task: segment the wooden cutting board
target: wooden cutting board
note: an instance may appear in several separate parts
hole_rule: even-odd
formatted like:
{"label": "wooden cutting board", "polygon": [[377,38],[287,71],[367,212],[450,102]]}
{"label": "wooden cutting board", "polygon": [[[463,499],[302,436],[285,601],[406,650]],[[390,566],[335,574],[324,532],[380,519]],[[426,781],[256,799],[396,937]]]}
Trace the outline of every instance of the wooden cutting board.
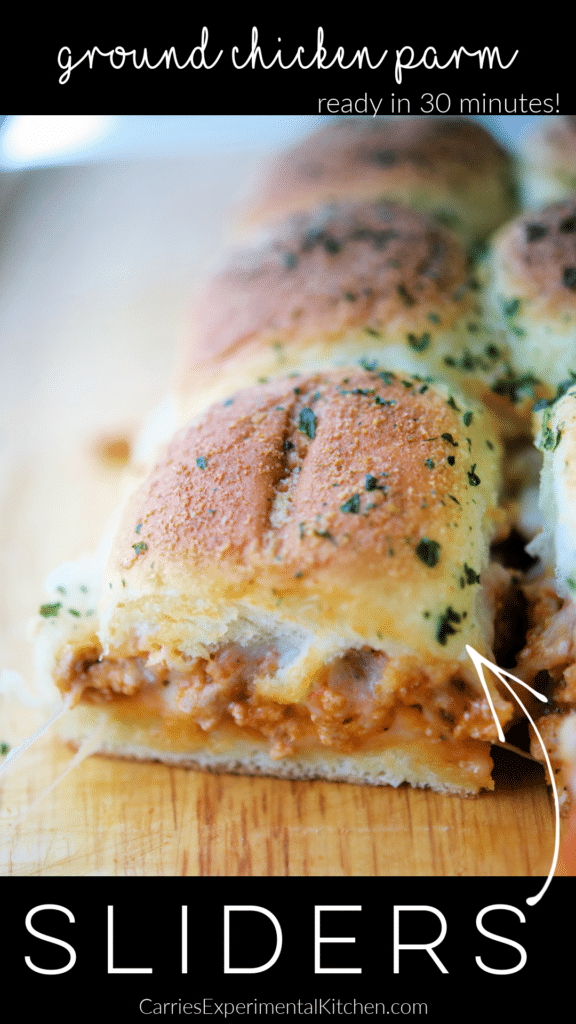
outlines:
{"label": "wooden cutting board", "polygon": [[[188,297],[195,275],[224,237],[224,222],[257,161],[248,153],[232,162],[218,158],[39,171],[14,179],[11,202],[0,217],[4,243],[0,275],[1,464],[0,505],[0,741],[15,745],[38,725],[44,713],[25,696],[35,677],[26,623],[45,599],[42,580],[54,566],[93,548],[120,494],[122,474],[111,438],[131,439],[143,418],[167,391],[177,348],[186,334]],[[497,792],[469,800],[423,791],[210,775],[152,764],[142,765],[89,757],[70,771],[47,793],[74,756],[49,732],[0,781],[0,873],[19,875],[535,875],[548,873],[554,845],[554,817],[541,769],[509,754],[499,759]]]}

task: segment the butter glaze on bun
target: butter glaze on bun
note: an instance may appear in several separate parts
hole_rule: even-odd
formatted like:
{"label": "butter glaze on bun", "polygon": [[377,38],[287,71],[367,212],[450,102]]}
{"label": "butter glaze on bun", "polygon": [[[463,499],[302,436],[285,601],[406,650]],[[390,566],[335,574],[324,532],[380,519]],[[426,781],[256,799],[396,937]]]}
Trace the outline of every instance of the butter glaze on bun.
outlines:
{"label": "butter glaze on bun", "polygon": [[524,214],[499,231],[493,241],[483,274],[487,288],[485,300],[489,319],[494,329],[503,329],[507,332],[509,352],[514,368],[519,375],[540,381],[534,387],[534,393],[554,397],[559,389],[576,379],[576,192],[570,199],[550,205],[543,210]]}
{"label": "butter glaze on bun", "polygon": [[516,212],[516,194],[511,158],[482,126],[466,119],[431,117],[427,118],[397,118],[337,119],[326,123],[299,143],[278,156],[255,191],[255,196],[248,209],[247,221],[265,223],[280,216],[303,211],[334,201],[393,201],[427,214],[454,230],[467,241],[485,237]]}
{"label": "butter glaze on bun", "polygon": [[182,423],[206,405],[225,397],[233,388],[253,386],[257,381],[297,371],[379,362],[384,368],[440,377],[485,402],[502,418],[503,430],[515,431],[527,413],[512,387],[502,334],[489,331],[481,320],[477,286],[462,246],[450,232],[421,215],[396,205],[380,203],[326,207],[276,223],[230,253],[223,264],[197,289],[191,316],[191,330],[177,386]]}
{"label": "butter glaze on bun", "polygon": [[[80,623],[70,623],[67,638],[58,633],[57,615],[42,625],[57,638],[52,650],[54,681],[63,692],[79,686],[83,696],[64,724],[67,737],[78,743],[100,712],[109,716],[103,752],[211,768],[298,778],[321,777],[397,785],[403,781],[445,792],[472,793],[491,786],[489,744],[496,734],[491,715],[464,644],[490,657],[495,607],[507,575],[489,563],[489,545],[498,521],[499,447],[488,413],[444,386],[383,372],[351,370],[294,376],[249,389],[212,408],[177,434],[152,472],[127,501],[109,559],[96,628],[90,639]],[[494,697],[502,722],[510,718],[513,709],[494,691]]]}

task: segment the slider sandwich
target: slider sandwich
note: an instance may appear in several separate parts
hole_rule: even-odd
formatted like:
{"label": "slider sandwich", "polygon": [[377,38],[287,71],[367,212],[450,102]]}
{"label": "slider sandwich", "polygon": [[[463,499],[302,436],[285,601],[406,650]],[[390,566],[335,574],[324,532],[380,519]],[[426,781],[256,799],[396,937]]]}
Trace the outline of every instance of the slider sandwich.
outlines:
{"label": "slider sandwich", "polygon": [[269,222],[281,216],[313,209],[328,203],[345,201],[366,202],[380,200],[396,202],[428,215],[456,232],[466,244],[484,239],[517,211],[515,171],[510,157],[489,132],[475,122],[459,118],[428,117],[424,118],[376,118],[331,120],[277,157],[259,183],[244,220],[248,224]]}
{"label": "slider sandwich", "polygon": [[576,380],[576,193],[569,198],[538,211],[525,213],[501,229],[492,241],[486,261],[479,274],[485,289],[483,296],[486,317],[493,329],[505,331],[508,343],[508,352],[517,389],[535,397],[553,398],[564,392],[571,382]]}
{"label": "slider sandwich", "polygon": [[[494,621],[508,575],[490,561],[489,546],[499,522],[500,446],[490,413],[447,385],[396,372],[355,368],[294,374],[245,389],[215,403],[177,433],[147,477],[126,500],[98,595],[84,582],[57,584],[39,622],[39,646],[45,669],[62,695],[72,694],[76,706],[61,720],[65,737],[77,746],[105,718],[100,752],[115,756],[240,773],[428,787],[443,793],[470,794],[492,788],[490,746],[497,729],[465,644],[493,660]],[[512,708],[491,683],[495,708],[503,725],[512,718]]]}
{"label": "slider sandwich", "polygon": [[451,232],[420,214],[390,203],[343,204],[299,214],[268,227],[228,254],[218,269],[197,288],[191,316],[191,329],[177,383],[178,422],[183,424],[207,404],[226,398],[231,390],[300,370],[315,371],[331,366],[380,365],[386,369],[441,378],[473,397],[483,401],[498,415],[501,431],[508,437],[530,429],[531,396],[516,388],[501,324],[496,331],[486,326],[479,301],[479,285],[461,243]]}

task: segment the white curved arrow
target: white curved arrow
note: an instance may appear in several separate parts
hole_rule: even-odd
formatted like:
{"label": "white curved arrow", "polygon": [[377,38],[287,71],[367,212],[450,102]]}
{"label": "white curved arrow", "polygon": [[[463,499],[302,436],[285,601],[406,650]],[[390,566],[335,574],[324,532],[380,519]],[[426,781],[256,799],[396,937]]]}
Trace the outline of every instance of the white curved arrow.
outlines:
{"label": "white curved arrow", "polygon": [[497,729],[499,739],[505,743],[505,737],[497,716],[491,696],[483,672],[483,666],[487,667],[507,688],[518,703],[531,724],[542,748],[548,770],[554,796],[555,814],[555,842],[553,860],[545,884],[537,895],[526,899],[528,905],[533,906],[542,898],[550,883],[556,869],[559,854],[560,836],[560,823],[559,800],[553,771],[545,745],[538,731],[532,718],[515,691],[507,681],[505,677],[524,687],[534,696],[544,703],[548,703],[549,699],[509,672],[495,665],[481,655],[472,646],[466,645],[467,652],[473,662],[486,695]]}

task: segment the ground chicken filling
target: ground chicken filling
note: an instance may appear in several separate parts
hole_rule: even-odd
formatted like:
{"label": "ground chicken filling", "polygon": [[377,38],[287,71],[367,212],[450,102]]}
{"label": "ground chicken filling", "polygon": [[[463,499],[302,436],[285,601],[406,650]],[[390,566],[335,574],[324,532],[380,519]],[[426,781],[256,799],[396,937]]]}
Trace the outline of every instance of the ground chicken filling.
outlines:
{"label": "ground chicken filling", "polygon": [[208,659],[198,658],[184,671],[167,668],[165,664],[149,664],[146,656],[125,658],[102,658],[98,646],[67,652],[60,659],[55,682],[64,693],[80,682],[84,702],[137,701],[165,717],[185,716],[206,732],[234,726],[247,735],[266,738],[272,758],[280,759],[296,752],[301,741],[315,736],[320,745],[344,752],[358,751],[366,740],[398,727],[440,743],[462,744],[470,740],[490,741],[496,738],[494,724],[482,692],[461,678],[453,666],[424,667],[413,657],[390,659],[384,653],[368,649],[354,649],[327,665],[303,701],[293,705],[262,699],[256,692],[255,680],[276,673],[279,658],[275,652],[249,651],[236,645],[214,652]]}

